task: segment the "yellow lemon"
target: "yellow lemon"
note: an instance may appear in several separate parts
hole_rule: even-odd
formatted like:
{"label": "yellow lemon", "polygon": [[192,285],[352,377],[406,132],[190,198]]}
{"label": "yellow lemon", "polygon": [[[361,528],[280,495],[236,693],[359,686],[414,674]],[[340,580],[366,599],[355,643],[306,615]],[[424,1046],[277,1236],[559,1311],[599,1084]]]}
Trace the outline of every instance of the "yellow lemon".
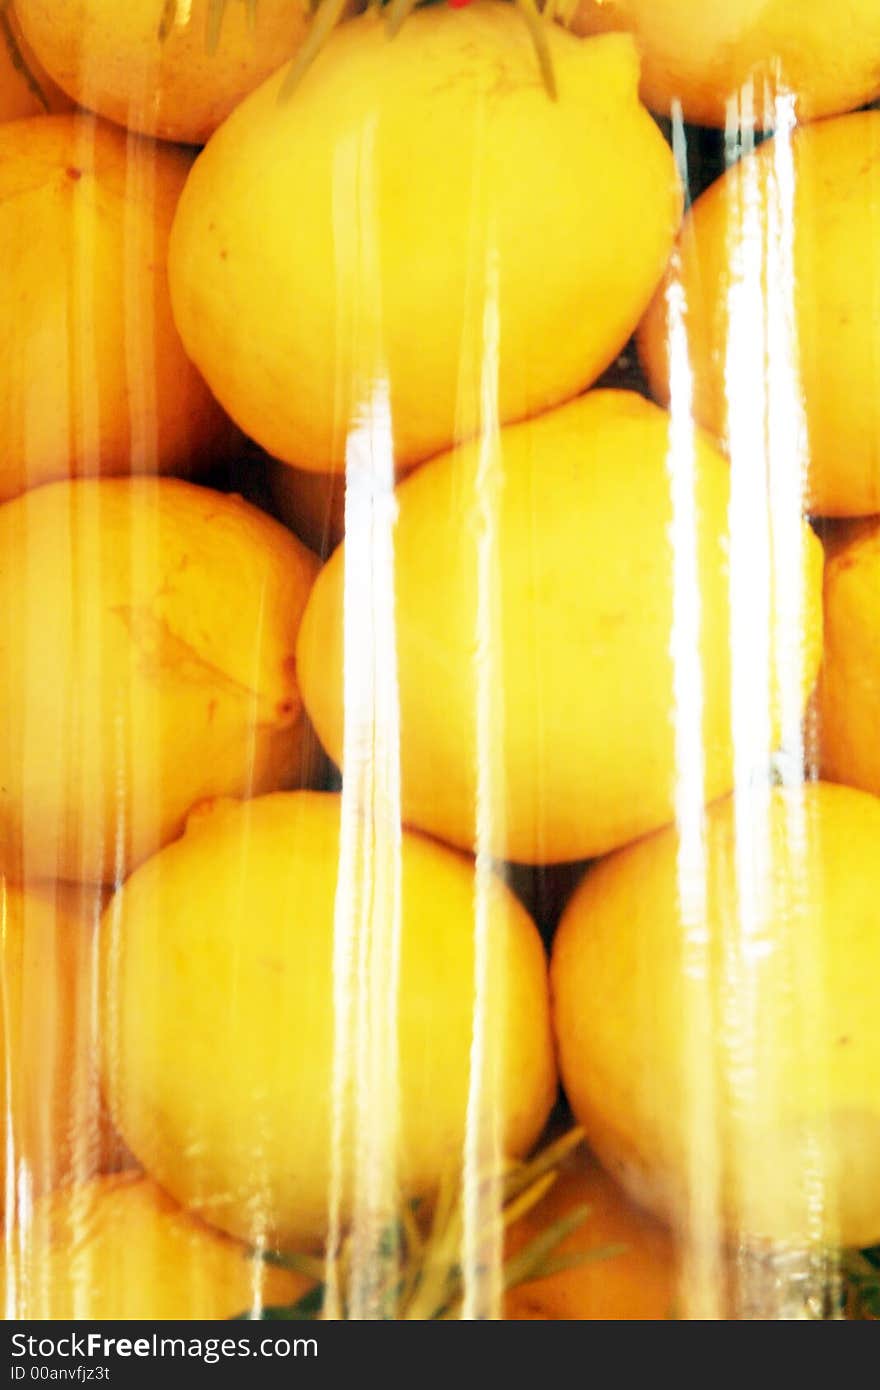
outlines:
{"label": "yellow lemon", "polygon": [[[337,763],[359,756],[364,693],[375,679],[358,634],[385,632],[395,660],[393,699],[399,711],[401,805],[405,821],[466,849],[477,844],[500,858],[543,863],[593,857],[671,820],[685,756],[706,799],[726,793],[733,784],[734,729],[731,609],[737,606],[736,661],[746,664],[764,745],[753,752],[765,762],[775,742],[780,700],[798,716],[814,680],[821,651],[821,546],[796,516],[791,551],[776,554],[752,532],[766,502],[761,491],[748,515],[748,570],[731,588],[730,468],[706,438],[689,430],[677,435],[667,414],[632,392],[596,391],[534,420],[502,429],[496,441],[472,443],[423,467],[399,486],[393,541],[394,606],[375,587],[372,555],[345,542],[324,566],[310,597],[298,640],[298,665],[304,700],[318,736]],[[748,608],[756,565],[768,570],[765,607]],[[387,713],[373,737],[398,739],[397,725]],[[700,700],[696,717],[680,706],[682,688]]]}
{"label": "yellow lemon", "polygon": [[699,124],[723,126],[732,118],[773,126],[781,103],[792,99],[800,120],[844,112],[863,105],[880,94],[880,11],[873,0],[765,0],[596,0],[572,0],[570,21],[575,32],[590,34],[616,29],[636,35],[642,60],[642,95],[647,104],[665,116],[679,102],[686,120]]}
{"label": "yellow lemon", "polygon": [[105,480],[50,484],[0,507],[0,864],[17,877],[111,882],[179,832],[190,806],[206,796],[275,789],[305,775],[304,719],[295,674],[294,645],[299,617],[318,562],[286,529],[240,499],[172,479]]}
{"label": "yellow lemon", "polygon": [[98,1072],[96,927],[105,897],[99,888],[81,889],[61,884],[18,887],[0,877],[0,1037],[3,1041],[0,1068],[0,1108],[5,1136],[0,1151],[0,1214],[71,1178],[83,1178],[116,1165],[122,1154],[99,1095]]}
{"label": "yellow lemon", "polygon": [[[670,345],[680,331],[684,358],[691,372],[695,417],[727,444],[735,468],[749,467],[769,437],[785,471],[799,465],[808,508],[823,516],[860,516],[880,511],[880,239],[876,234],[876,211],[880,197],[880,110],[843,116],[777,136],[740,161],[698,199],[683,225],[678,254],[639,331],[639,352],[654,394],[664,402],[670,399]],[[670,293],[681,308],[681,321],[670,315]]]}
{"label": "yellow lemon", "polygon": [[466,1130],[479,1114],[505,1152],[522,1155],[538,1137],[556,1093],[544,950],[531,918],[498,878],[476,878],[473,863],[426,839],[360,826],[368,841],[362,860],[351,858],[359,822],[342,814],[338,795],[293,792],[218,806],[193,817],[185,836],[136,870],[107,909],[103,922],[105,1082],[114,1117],[134,1154],[163,1187],[209,1222],[243,1238],[287,1245],[322,1240],[332,1212],[345,1221],[364,1199],[375,1213],[383,1181],[407,1197],[429,1194],[461,1160]]}
{"label": "yellow lemon", "polygon": [[0,8],[0,122],[66,109],[71,104],[50,79],[24,41],[14,10],[10,2]]}
{"label": "yellow lemon", "polygon": [[91,1180],[39,1200],[27,1222],[8,1232],[0,1260],[0,1295],[7,1320],[112,1321],[222,1320],[255,1308],[292,1303],[304,1294],[309,1282],[300,1275],[267,1264],[238,1243],[217,1233],[177,1206],[148,1177],[132,1172]]}
{"label": "yellow lemon", "polygon": [[259,0],[256,5],[227,0],[219,17],[215,0],[43,0],[15,0],[22,27],[32,47],[57,83],[80,104],[133,130],[175,141],[202,143],[247,93],[296,52],[306,31],[309,12],[307,0]]}
{"label": "yellow lemon", "polygon": [[603,1162],[646,1204],[675,1219],[701,1211],[707,1223],[703,1238],[765,1239],[802,1244],[870,1245],[880,1240],[880,933],[877,929],[877,880],[880,861],[880,800],[851,789],[815,782],[799,788],[754,790],[709,806],[702,832],[681,837],[672,828],[610,856],[590,871],[564,914],[553,948],[552,991],[562,1077],[572,1107]]}
{"label": "yellow lemon", "polygon": [[543,85],[527,27],[508,4],[477,3],[455,14],[437,5],[414,13],[390,43],[383,16],[374,9],[338,29],[290,97],[282,100],[283,70],[245,100],[211,140],[193,170],[174,221],[169,266],[174,314],[188,351],[231,416],[269,452],[288,463],[326,473],[392,446],[398,467],[421,460],[476,430],[486,410],[506,420],[529,416],[577,393],[611,363],[633,330],[663,272],[680,215],[681,199],[672,153],[637,97],[638,65],[632,41],[623,35],[582,42],[553,25],[546,30],[560,94],[552,101]]}
{"label": "yellow lemon", "polygon": [[587,1207],[586,1218],[553,1252],[562,1258],[595,1254],[598,1258],[510,1289],[506,1295],[504,1317],[509,1320],[660,1320],[672,1317],[676,1290],[675,1244],[668,1231],[648,1215],[636,1208],[592,1158],[576,1155],[569,1163],[546,1197],[529,1214],[512,1225],[507,1241],[507,1255],[513,1256],[555,1222],[571,1216],[578,1208]]}
{"label": "yellow lemon", "polygon": [[880,746],[877,735],[880,725],[880,522],[872,520],[863,522],[828,553],[825,574],[825,622],[827,639],[818,694],[820,755],[823,777],[880,794]]}
{"label": "yellow lemon", "polygon": [[174,148],[126,138],[124,133],[85,114],[71,114],[0,123],[0,463],[0,501],[48,481],[75,475],[188,471],[231,445],[232,428],[184,352],[172,320],[166,277],[167,241],[173,213],[192,160]]}

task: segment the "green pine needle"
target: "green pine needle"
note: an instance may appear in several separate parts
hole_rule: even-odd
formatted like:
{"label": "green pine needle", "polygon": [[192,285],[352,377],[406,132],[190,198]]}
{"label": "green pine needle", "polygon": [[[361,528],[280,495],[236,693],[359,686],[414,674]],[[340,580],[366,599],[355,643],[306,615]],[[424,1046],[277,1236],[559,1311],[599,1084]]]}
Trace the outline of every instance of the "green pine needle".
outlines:
{"label": "green pine needle", "polygon": [[386,31],[389,38],[393,38],[399,31],[405,21],[412,13],[419,4],[419,0],[389,0],[386,6]]}
{"label": "green pine needle", "polygon": [[291,95],[345,13],[350,0],[322,0],[312,17],[304,42],[292,62],[281,88],[280,100],[285,100]]}
{"label": "green pine needle", "polygon": [[[312,18],[305,40],[294,57],[282,87],[281,100],[289,97],[349,8],[350,0],[308,0]],[[547,27],[563,0],[544,0],[541,6],[537,0],[512,0],[528,27],[545,89],[552,100],[557,100],[557,86],[547,35]],[[434,4],[437,0],[367,0],[386,9],[386,27],[389,38],[393,38],[416,8],[424,4]],[[213,55],[218,49],[224,15],[231,0],[209,0],[206,22],[205,51]],[[162,43],[168,38],[176,22],[178,10],[178,0],[164,0],[157,33]],[[259,0],[239,0],[244,4],[251,29],[256,25]],[[9,1],[2,0],[2,10]]]}
{"label": "green pine needle", "polygon": [[[400,1218],[381,1234],[375,1260],[379,1280],[375,1293],[377,1304],[391,1320],[451,1320],[462,1316],[464,1279],[459,1255],[464,1227],[463,1193],[459,1179],[450,1173],[440,1184],[430,1221],[423,1218],[418,1201],[406,1204]],[[575,1129],[542,1150],[528,1162],[507,1164],[493,1178],[500,1190],[502,1209],[488,1220],[477,1241],[481,1246],[502,1237],[505,1229],[534,1209],[557,1180],[563,1160],[583,1142],[582,1130]],[[562,1271],[619,1255],[626,1247],[610,1245],[559,1255],[559,1246],[588,1219],[590,1207],[581,1204],[548,1225],[503,1264],[500,1281],[505,1290]],[[314,1287],[295,1303],[239,1314],[239,1320],[253,1318],[268,1320],[317,1319],[323,1317],[325,1263],[314,1256],[273,1253],[263,1258],[317,1280]],[[351,1244],[347,1238],[337,1258],[337,1282],[343,1293],[343,1316],[346,1316]]]}
{"label": "green pine needle", "polygon": [[880,1245],[871,1249],[848,1252],[843,1256],[842,1269],[846,1302],[845,1311],[848,1317],[857,1320],[880,1320]]}

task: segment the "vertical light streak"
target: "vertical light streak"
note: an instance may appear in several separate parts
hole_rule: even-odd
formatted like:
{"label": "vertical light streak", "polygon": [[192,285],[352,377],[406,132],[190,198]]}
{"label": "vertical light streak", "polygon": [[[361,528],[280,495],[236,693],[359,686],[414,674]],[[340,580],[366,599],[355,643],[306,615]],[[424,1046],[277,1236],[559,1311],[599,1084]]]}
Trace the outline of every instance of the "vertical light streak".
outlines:
{"label": "vertical light streak", "polygon": [[504,805],[499,785],[498,751],[503,672],[498,650],[502,629],[499,617],[497,522],[502,471],[499,450],[498,387],[500,324],[497,256],[489,248],[485,266],[480,387],[480,433],[474,496],[477,579],[475,640],[476,755],[477,759],[474,923],[475,927],[473,1025],[463,1167],[462,1318],[471,1320],[497,1317],[501,1299],[501,1233],[496,1220],[500,1206],[499,1174],[502,1156],[499,1109],[497,1040],[489,1034],[488,992],[493,988],[490,931],[490,914],[494,869],[490,846],[497,841],[497,821]]}
{"label": "vertical light streak", "polygon": [[[767,322],[769,488],[773,550],[773,660],[780,732],[776,776],[786,791],[786,933],[779,945],[783,952],[793,1021],[806,1075],[813,1079],[814,1115],[828,1114],[826,1081],[820,1060],[824,995],[818,937],[810,929],[807,896],[820,865],[808,865],[807,812],[804,795],[806,756],[803,703],[806,684],[805,535],[802,518],[805,500],[808,441],[798,350],[795,248],[796,226],[795,101],[789,94],[776,97],[771,176],[768,183]],[[801,1294],[820,1303],[831,1260],[824,1252],[823,1234],[827,1229],[824,1147],[827,1138],[813,1123],[804,1134],[801,1170],[803,1213],[806,1241],[799,1268],[788,1265]]]}
{"label": "vertical light streak", "polygon": [[[731,1123],[731,1190],[747,1234],[790,1150],[783,1130],[786,1098],[782,1053],[787,1037],[795,1033],[809,1067],[810,1039],[816,1037],[815,1020],[805,1017],[803,1000],[817,996],[805,986],[815,956],[807,939],[804,906],[806,831],[803,797],[804,589],[804,535],[802,519],[806,446],[798,364],[795,313],[795,174],[792,150],[793,104],[785,96],[777,101],[775,139],[758,157],[749,152],[734,175],[731,242],[733,269],[729,296],[726,371],[728,442],[731,465],[731,629],[736,903],[729,916],[723,946],[723,1040]],[[812,1256],[805,1249],[800,1265],[788,1251],[785,1276],[768,1289],[765,1269],[747,1239],[740,1247],[737,1275],[740,1311],[753,1308],[760,1292],[764,1316],[783,1316]],[[816,1231],[821,1184],[816,1158],[804,1153],[803,1189],[784,1198]],[[776,751],[775,776],[785,789],[783,836],[773,834],[771,762]]]}
{"label": "vertical light streak", "polygon": [[[672,658],[676,781],[673,795],[678,836],[677,882],[683,939],[684,999],[682,1058],[684,1071],[683,1124],[685,1138],[687,1202],[682,1277],[685,1316],[703,1319],[721,1316],[722,1280],[720,1254],[718,1107],[715,1073],[713,979],[706,901],[706,850],[704,828],[705,777],[703,735],[702,613],[699,574],[699,527],[698,484],[693,417],[693,387],[686,326],[687,300],[680,275],[671,275],[667,297],[670,373],[670,424],[668,466],[671,496],[671,543],[673,568],[673,608],[670,650]],[[673,111],[673,146],[683,180],[688,179],[684,125],[680,106]]]}
{"label": "vertical light streak", "polygon": [[398,1002],[401,918],[401,870],[399,716],[394,590],[394,465],[390,403],[382,350],[378,228],[374,199],[376,129],[372,126],[336,150],[334,228],[340,317],[337,327],[343,360],[356,363],[356,385],[346,449],[344,616],[344,774],[339,861],[334,924],[334,1029],[326,1318],[340,1317],[341,1304],[335,1255],[341,1244],[347,1193],[352,1199],[350,1319],[382,1317],[381,1285],[393,1281],[397,1253],[382,1246],[398,1206]]}
{"label": "vertical light streak", "polygon": [[[766,1158],[757,1149],[763,1126],[758,1103],[761,1084],[756,973],[768,916],[772,912],[769,766],[773,743],[770,706],[772,591],[771,533],[768,494],[766,315],[765,199],[759,159],[754,156],[754,92],[749,86],[728,126],[728,149],[744,158],[729,175],[732,195],[728,247],[731,260],[725,376],[731,480],[730,515],[731,708],[734,776],[734,858],[735,902],[726,906],[720,956],[721,994],[720,1042],[725,1112],[729,1112],[728,1134],[729,1164],[725,1177],[731,1211],[747,1217],[749,1184],[756,1165],[762,1169]],[[748,1297],[748,1263],[738,1260],[737,1298]]]}

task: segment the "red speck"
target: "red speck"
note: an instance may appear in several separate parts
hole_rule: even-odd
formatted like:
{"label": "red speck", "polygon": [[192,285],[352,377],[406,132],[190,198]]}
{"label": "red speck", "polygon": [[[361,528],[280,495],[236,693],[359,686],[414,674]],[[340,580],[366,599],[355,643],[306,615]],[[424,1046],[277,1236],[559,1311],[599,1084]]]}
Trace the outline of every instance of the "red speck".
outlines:
{"label": "red speck", "polygon": [[74,166],[69,166],[66,170],[67,177],[74,181],[79,181],[82,176],[82,170]]}
{"label": "red speck", "polygon": [[448,0],[449,8],[458,9],[466,7],[472,0]]}

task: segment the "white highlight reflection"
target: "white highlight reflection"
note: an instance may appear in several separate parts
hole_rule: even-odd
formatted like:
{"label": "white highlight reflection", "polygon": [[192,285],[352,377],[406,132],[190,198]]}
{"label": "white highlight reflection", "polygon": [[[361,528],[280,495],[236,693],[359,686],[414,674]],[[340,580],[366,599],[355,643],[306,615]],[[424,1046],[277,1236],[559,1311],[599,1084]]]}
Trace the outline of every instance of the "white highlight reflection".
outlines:
{"label": "white highlight reflection", "polygon": [[[733,269],[728,304],[729,333],[726,353],[727,439],[731,465],[730,568],[736,903],[728,921],[723,944],[723,1043],[732,1118],[730,1182],[734,1182],[745,1221],[774,1169],[774,1116],[785,1107],[784,1081],[771,1040],[777,1027],[796,1030],[808,1070],[819,1020],[804,1016],[801,1000],[818,997],[803,975],[816,963],[798,898],[805,879],[804,747],[802,713],[805,682],[803,513],[806,440],[797,349],[794,248],[795,232],[794,103],[785,95],[776,101],[774,142],[758,156],[746,157],[735,174],[731,243]],[[802,1218],[815,1252],[823,1223],[823,1165],[812,1134],[804,1145],[802,1191],[790,1194],[793,1204],[803,1203]],[[776,775],[787,791],[784,843],[772,837],[770,763],[777,748]],[[752,1308],[761,1271],[746,1248],[738,1261],[739,1308]],[[796,1278],[811,1273],[816,1255],[806,1248]],[[777,1289],[778,1307],[767,1307],[764,1316],[784,1316],[785,1288]]]}
{"label": "white highlight reflection", "polygon": [[340,1317],[340,1293],[333,1257],[342,1239],[347,1193],[351,1192],[349,1319],[382,1318],[382,1287],[395,1284],[396,1251],[383,1252],[383,1238],[398,1209],[399,1058],[397,1033],[401,920],[399,716],[394,588],[394,465],[390,403],[382,352],[378,232],[374,202],[374,129],[337,148],[334,189],[340,343],[349,345],[363,375],[346,447],[344,618],[344,775],[339,862],[334,922],[334,1027],[326,1319]]}
{"label": "white highlight reflection", "polygon": [[[710,1044],[714,1029],[710,948],[706,927],[706,856],[704,815],[703,676],[701,661],[702,610],[699,577],[699,519],[693,413],[693,384],[688,351],[685,290],[679,275],[671,275],[667,297],[670,373],[670,438],[668,462],[672,510],[670,541],[673,565],[673,621],[670,639],[673,672],[676,784],[673,792],[678,836],[677,883],[683,936],[684,1000],[682,1051],[684,1074],[683,1116],[687,1201],[682,1259],[682,1281],[686,1317],[718,1318],[721,1314],[719,1175],[720,1165],[716,1119],[718,1108],[713,1050]],[[686,176],[685,135],[680,107],[673,114],[673,144]]]}
{"label": "white highlight reflection", "polygon": [[504,803],[498,783],[499,704],[503,694],[503,669],[498,657],[501,626],[499,611],[497,536],[498,493],[502,482],[497,405],[500,326],[497,258],[490,251],[486,265],[480,405],[481,427],[474,507],[478,585],[475,642],[477,790],[476,794],[475,941],[473,1025],[463,1173],[462,1319],[496,1318],[503,1292],[501,1275],[503,1236],[497,1218],[502,1204],[498,1176],[502,1155],[495,1039],[487,1036],[487,996],[490,985],[490,900],[494,870],[490,851]]}

